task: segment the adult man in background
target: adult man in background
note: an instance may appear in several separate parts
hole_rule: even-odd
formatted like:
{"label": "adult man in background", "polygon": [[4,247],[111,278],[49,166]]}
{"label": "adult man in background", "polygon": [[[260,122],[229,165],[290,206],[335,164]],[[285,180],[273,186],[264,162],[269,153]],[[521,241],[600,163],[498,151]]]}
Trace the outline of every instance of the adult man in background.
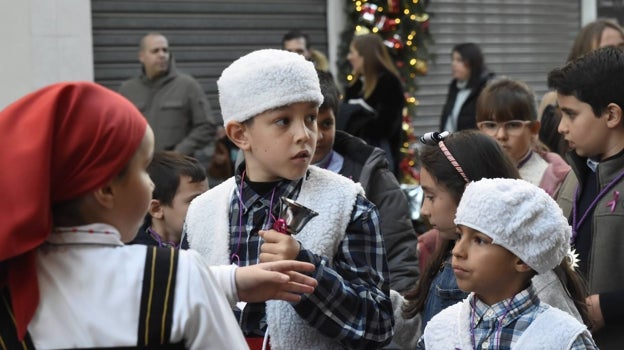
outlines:
{"label": "adult man in background", "polygon": [[292,30],[285,34],[282,40],[282,49],[299,54],[303,56],[309,61],[313,62],[316,69],[325,72],[329,71],[329,65],[327,57],[323,53],[312,48],[309,39],[308,35],[298,30]]}
{"label": "adult man in background", "polygon": [[155,138],[155,150],[171,150],[206,160],[204,149],[215,142],[218,125],[211,115],[211,108],[203,90],[198,82],[192,77],[177,70],[166,37],[158,33],[150,33],[143,37],[140,43],[139,57],[142,67],[142,74],[123,82],[118,92],[133,102],[146,118],[154,132]]}

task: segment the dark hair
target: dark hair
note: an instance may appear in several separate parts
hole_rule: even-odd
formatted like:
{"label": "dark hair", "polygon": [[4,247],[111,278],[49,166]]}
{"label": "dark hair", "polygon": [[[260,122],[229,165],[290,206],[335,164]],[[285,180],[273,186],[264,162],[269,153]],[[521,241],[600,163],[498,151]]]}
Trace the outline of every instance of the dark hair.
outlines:
{"label": "dark hair", "polygon": [[295,39],[303,38],[305,40],[306,44],[306,49],[310,49],[311,45],[308,35],[304,33],[299,30],[292,30],[288,32],[282,37],[282,44],[283,46],[286,41],[289,41]]}
{"label": "dark hair", "polygon": [[557,153],[562,156],[565,154],[568,148],[564,138],[558,132],[558,127],[561,117],[561,112],[555,105],[547,105],[544,109],[541,119],[541,124],[538,135],[539,140],[551,151]]}
{"label": "dark hair", "polygon": [[577,35],[568,56],[567,61],[571,61],[581,56],[582,55],[598,48],[600,43],[601,37],[605,29],[610,28],[619,32],[624,40],[624,32],[617,22],[607,19],[599,19],[589,23],[582,28]]}
{"label": "dark hair", "polygon": [[477,101],[476,118],[477,122],[490,120],[499,121],[520,120],[537,121],[537,113],[534,94],[526,84],[520,81],[504,78],[493,81],[487,85],[481,93]]}
{"label": "dark hair", "polygon": [[477,86],[479,82],[480,78],[482,74],[486,69],[482,52],[480,48],[477,44],[473,43],[462,43],[454,46],[451,52],[457,52],[461,57],[464,63],[467,65],[470,70],[470,77],[467,83],[467,87],[471,88]]}
{"label": "dark hair", "polygon": [[181,176],[186,176],[190,177],[193,183],[202,181],[207,178],[206,173],[204,168],[195,158],[171,151],[155,152],[152,162],[148,166],[147,171],[155,186],[151,198],[159,200],[162,205],[171,205],[179,186]]}
{"label": "dark hair", "polygon": [[559,280],[562,284],[568,296],[572,299],[585,325],[591,330],[592,328],[592,323],[589,317],[586,301],[586,298],[589,294],[585,281],[577,271],[573,270],[567,257],[564,257],[563,261],[553,269]]}
{"label": "dark hair", "polygon": [[321,92],[323,96],[323,101],[318,110],[324,110],[331,109],[334,113],[334,115],[337,119],[338,115],[338,111],[340,100],[340,94],[338,89],[335,83],[333,76],[330,72],[326,72],[317,70],[320,86]]}
{"label": "dark hair", "polygon": [[[463,130],[449,135],[444,141],[447,148],[462,168],[470,181],[475,181],[485,178],[520,178],[517,168],[493,138],[475,130]],[[467,184],[438,146],[425,145],[420,153],[419,164],[428,171],[437,183],[445,187],[458,205]],[[452,241],[440,238],[442,243],[433,254],[415,287],[406,293],[405,297],[408,302],[403,311],[406,318],[411,318],[424,309],[430,286],[438,272],[441,265],[452,248]]]}
{"label": "dark hair", "polygon": [[624,78],[624,50],[614,47],[605,47],[590,52],[568,63],[562,67],[552,70],[548,75],[548,86],[564,96],[574,96],[580,101],[590,105],[596,117],[600,117],[609,103],[614,103],[624,109]]}

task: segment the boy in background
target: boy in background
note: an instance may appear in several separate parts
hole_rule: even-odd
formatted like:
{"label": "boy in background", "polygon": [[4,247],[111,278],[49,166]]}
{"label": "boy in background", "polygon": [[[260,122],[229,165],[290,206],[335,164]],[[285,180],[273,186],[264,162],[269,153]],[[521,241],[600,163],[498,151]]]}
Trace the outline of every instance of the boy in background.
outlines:
{"label": "boy in background", "polygon": [[[316,71],[313,65],[301,56],[286,50],[257,50],[240,58],[224,70],[218,82],[220,104],[227,136],[244,154],[245,161],[236,170],[235,176],[196,198],[189,208],[185,227],[191,249],[197,250],[213,264],[253,265],[259,262],[293,259],[314,263],[317,270],[312,276],[319,282],[313,295],[304,295],[299,303],[246,304],[239,322],[250,343],[261,343],[265,332],[269,334],[271,347],[275,349],[352,349],[379,348],[390,342],[394,320],[389,295],[389,277],[383,240],[379,228],[379,217],[375,206],[365,198],[361,186],[333,172],[310,165],[316,146],[318,109],[323,100]],[[279,200],[283,195],[319,213],[294,237],[270,229],[279,215]]]}
{"label": "boy in background", "polygon": [[152,196],[145,222],[135,238],[131,243],[135,244],[156,245],[162,247],[187,248],[181,239],[185,217],[191,201],[200,194],[208,190],[208,183],[205,170],[196,159],[173,151],[156,152],[147,170],[154,185]]}
{"label": "boy in background", "polygon": [[340,102],[340,95],[330,72],[318,72],[323,102],[319,109],[319,115],[317,119],[318,133],[316,149],[312,162],[315,165],[342,175],[360,183],[364,189],[367,197],[379,210],[381,231],[383,236],[390,275],[390,288],[403,293],[415,285],[419,274],[418,267],[418,261],[416,253],[417,237],[410,219],[407,200],[389,166],[385,152],[379,148],[369,145],[362,140],[347,133],[336,129],[336,119]]}
{"label": "boy in background", "polygon": [[591,52],[549,73],[548,80],[549,87],[557,91],[557,102],[562,114],[558,129],[572,150],[566,156],[573,170],[564,181],[557,199],[572,226],[571,244],[578,254],[580,273],[586,278],[590,295],[587,299],[588,309],[593,325],[592,332],[600,349],[619,349],[624,343],[624,335],[621,331],[624,320],[624,264],[622,224],[624,220],[624,208],[622,201],[624,194],[624,93],[624,53],[620,48],[606,47]]}

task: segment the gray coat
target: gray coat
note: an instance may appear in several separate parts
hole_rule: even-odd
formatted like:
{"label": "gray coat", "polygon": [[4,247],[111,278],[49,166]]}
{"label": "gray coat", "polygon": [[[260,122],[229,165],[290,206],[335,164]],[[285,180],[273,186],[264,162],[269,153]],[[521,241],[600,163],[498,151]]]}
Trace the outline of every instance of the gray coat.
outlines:
{"label": "gray coat", "polygon": [[[624,334],[621,330],[623,320],[621,304],[624,299],[624,245],[624,179],[620,179],[597,203],[591,219],[591,228],[592,238],[587,265],[587,281],[590,294],[600,294],[601,308],[607,326],[593,335],[598,346],[602,349],[621,349],[624,342]],[[578,179],[584,179],[584,175],[588,170],[586,163],[586,158],[582,158],[571,152],[567,156],[573,171],[569,173],[562,185],[558,195],[557,201],[566,216],[570,217],[571,212],[575,198],[576,189],[579,183]],[[620,155],[599,163],[597,170],[598,179],[600,190],[624,171],[624,155]],[[621,194],[612,211],[608,203],[615,198],[615,190]]]}
{"label": "gray coat", "polygon": [[211,108],[202,88],[196,80],[190,76],[176,71],[174,59],[171,57],[169,70],[166,75],[151,80],[146,77],[144,73],[140,76],[125,81],[119,89],[119,93],[129,99],[141,112],[146,118],[154,133],[155,139],[155,150],[172,150],[192,156],[195,152],[203,149],[214,141],[216,137],[217,125],[211,114]]}

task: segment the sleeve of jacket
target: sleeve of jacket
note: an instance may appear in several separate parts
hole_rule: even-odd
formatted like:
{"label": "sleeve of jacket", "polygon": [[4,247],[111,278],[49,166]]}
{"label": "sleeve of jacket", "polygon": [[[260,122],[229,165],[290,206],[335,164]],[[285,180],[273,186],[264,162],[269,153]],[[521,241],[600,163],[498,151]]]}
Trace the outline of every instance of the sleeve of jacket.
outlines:
{"label": "sleeve of jacket", "polygon": [[383,240],[379,232],[379,221],[377,209],[364,196],[359,195],[345,235],[332,262],[328,257],[316,255],[303,247],[296,260],[314,263],[316,267],[313,277],[317,279],[318,285],[312,294],[303,296],[302,300],[294,306],[297,313],[311,325],[324,335],[337,340],[345,347],[351,349],[367,349],[380,348],[389,343],[392,337],[394,321],[388,281],[388,271]]}
{"label": "sleeve of jacket", "polygon": [[367,187],[367,195],[370,201],[376,204],[379,211],[381,224],[381,230],[384,241],[390,274],[390,288],[400,292],[413,288],[419,275],[418,261],[416,252],[417,242],[417,237],[409,216],[409,207],[407,200],[398,183],[395,176],[386,168],[379,168],[372,174]]}
{"label": "sleeve of jacket", "polygon": [[189,132],[185,138],[177,145],[174,150],[183,154],[192,155],[195,151],[203,148],[209,144],[215,142],[218,125],[212,113],[210,105],[204,92],[198,82],[189,76],[189,82],[187,88],[188,117]]}

